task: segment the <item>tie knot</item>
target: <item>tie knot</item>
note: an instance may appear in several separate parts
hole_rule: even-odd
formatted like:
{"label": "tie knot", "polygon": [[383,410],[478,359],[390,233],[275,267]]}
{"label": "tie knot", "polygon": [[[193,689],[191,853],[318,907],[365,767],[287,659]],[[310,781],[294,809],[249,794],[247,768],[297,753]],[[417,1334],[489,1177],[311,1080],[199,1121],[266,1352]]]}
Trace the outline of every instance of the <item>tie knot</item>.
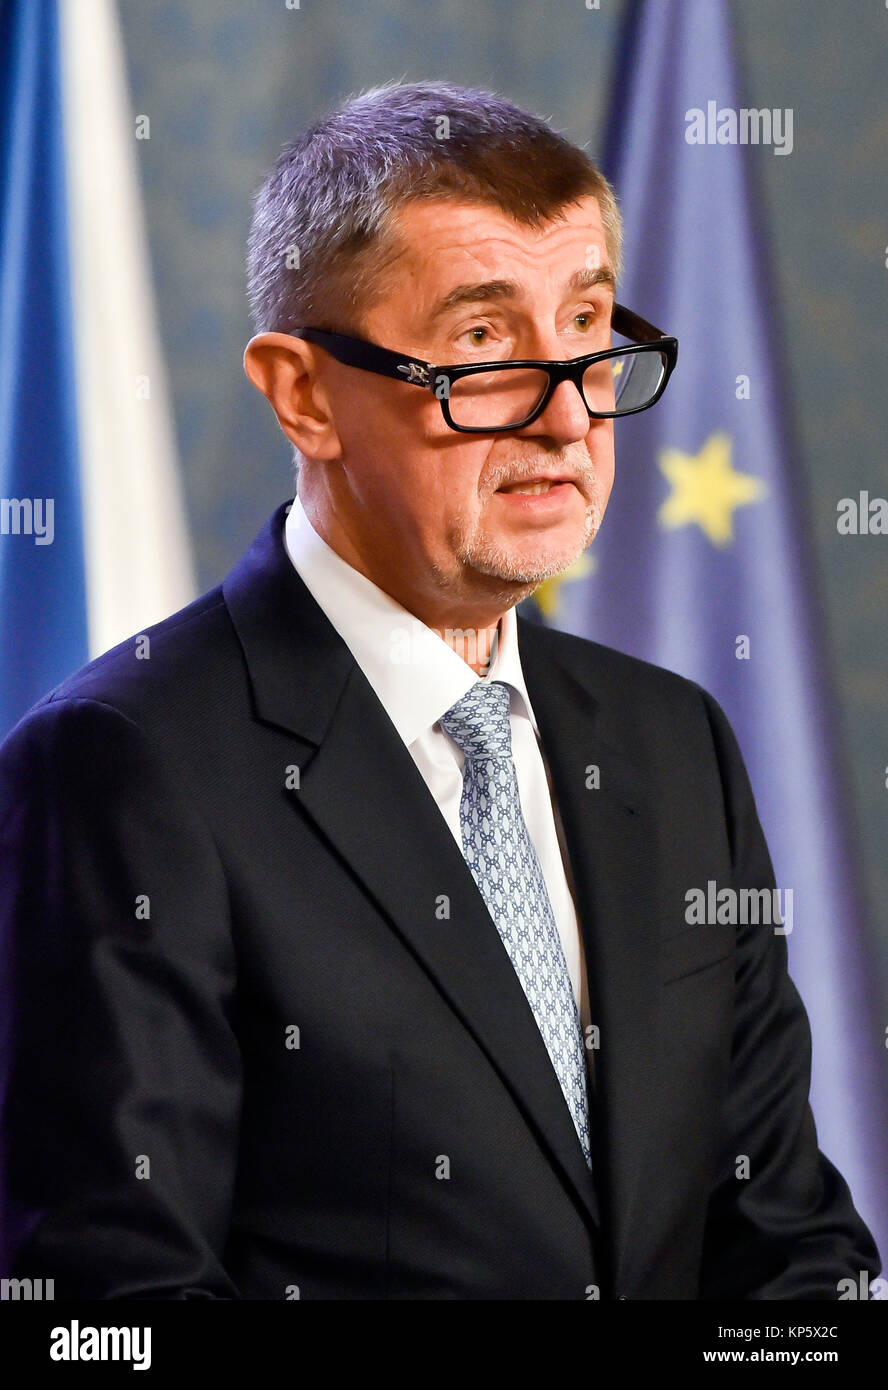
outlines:
{"label": "tie knot", "polygon": [[442,716],[440,722],[445,731],[454,739],[466,757],[511,757],[511,731],[509,719],[510,696],[508,687],[502,682],[478,682]]}

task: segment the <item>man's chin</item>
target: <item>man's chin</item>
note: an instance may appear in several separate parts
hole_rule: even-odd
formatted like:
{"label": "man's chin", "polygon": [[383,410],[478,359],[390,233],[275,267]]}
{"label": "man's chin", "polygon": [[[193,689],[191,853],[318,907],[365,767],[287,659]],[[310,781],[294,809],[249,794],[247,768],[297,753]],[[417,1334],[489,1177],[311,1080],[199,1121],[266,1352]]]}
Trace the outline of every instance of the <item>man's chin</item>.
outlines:
{"label": "man's chin", "polygon": [[535,586],[558,575],[575,563],[594,538],[597,528],[589,522],[578,532],[574,528],[572,536],[557,541],[553,538],[531,544],[525,539],[523,543],[509,542],[505,537],[490,541],[475,548],[476,553],[469,558],[473,568],[491,578],[519,586]]}
{"label": "man's chin", "polygon": [[562,573],[576,561],[586,548],[586,543],[557,551],[533,555],[504,552],[497,556],[490,552],[472,558],[469,563],[476,572],[504,585],[531,591],[545,581]]}

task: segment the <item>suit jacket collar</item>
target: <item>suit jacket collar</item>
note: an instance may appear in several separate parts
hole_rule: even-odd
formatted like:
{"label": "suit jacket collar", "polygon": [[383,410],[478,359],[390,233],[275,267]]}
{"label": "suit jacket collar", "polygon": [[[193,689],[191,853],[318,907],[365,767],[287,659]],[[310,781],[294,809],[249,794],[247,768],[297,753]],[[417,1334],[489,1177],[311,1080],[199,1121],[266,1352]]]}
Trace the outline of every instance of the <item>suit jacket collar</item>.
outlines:
{"label": "suit jacket collar", "polygon": [[[601,1030],[592,1113],[595,1182],[586,1166],[567,1106],[527,1000],[476,885],[413,760],[349,650],[299,577],[284,550],[281,534],[288,504],[282,504],[223,583],[224,597],[244,653],[257,717],[301,739],[300,788],[291,792],[296,812],[309,817],[340,852],[488,1056],[587,1217],[601,1226],[616,1286],[629,1285],[639,1160],[648,1137],[657,1067],[658,947],[650,875],[652,844],[646,777],[628,753],[605,740],[596,690],[596,653],[604,650],[519,619],[522,666],[553,778],[576,885],[578,918],[583,933],[593,1022]],[[448,930],[437,915],[442,893],[449,899]],[[588,767],[600,769],[600,787],[588,787]]]}

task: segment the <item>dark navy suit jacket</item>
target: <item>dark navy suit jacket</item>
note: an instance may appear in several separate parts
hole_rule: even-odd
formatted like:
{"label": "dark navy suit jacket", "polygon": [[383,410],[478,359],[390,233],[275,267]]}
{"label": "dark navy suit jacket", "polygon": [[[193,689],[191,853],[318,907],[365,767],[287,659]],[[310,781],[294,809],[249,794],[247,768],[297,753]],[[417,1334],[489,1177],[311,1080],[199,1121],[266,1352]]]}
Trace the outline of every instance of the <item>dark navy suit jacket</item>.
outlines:
{"label": "dark navy suit jacket", "polygon": [[835,1299],[839,1279],[879,1272],[878,1255],[840,1174],[819,1151],[808,1101],[810,1040],[807,1018],[787,971],[786,940],[769,926],[687,925],[685,893],[692,887],[773,887],[772,869],[738,746],[719,705],[693,682],[599,645],[519,619],[519,650],[568,842],[598,1040],[591,1107],[595,1170],[590,1174],[533,1015],[471,873],[410,756],[355,660],[289,562],[282,543],[283,505],[222,585],[149,631],[150,654],[127,641],[64,682],[27,714],[0,750],[0,925],[3,1274],[54,1278],[56,1297],[436,1299]]}

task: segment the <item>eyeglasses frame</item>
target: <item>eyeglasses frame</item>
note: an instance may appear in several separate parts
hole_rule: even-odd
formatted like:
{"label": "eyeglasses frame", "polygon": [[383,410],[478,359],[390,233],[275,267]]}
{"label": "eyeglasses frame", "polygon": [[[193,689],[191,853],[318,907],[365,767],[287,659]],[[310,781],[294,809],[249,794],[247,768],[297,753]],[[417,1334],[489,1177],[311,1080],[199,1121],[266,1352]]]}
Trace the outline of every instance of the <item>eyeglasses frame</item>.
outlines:
{"label": "eyeglasses frame", "polygon": [[[508,359],[491,362],[439,366],[355,337],[310,327],[289,330],[289,335],[317,344],[343,364],[431,390],[440,402],[446,423],[453,431],[484,434],[508,432],[529,426],[544,411],[557,387],[565,380],[573,381],[580,393],[590,417],[597,419],[620,418],[648,409],[660,399],[677,362],[678,341],[622,305],[614,304],[610,327],[631,341],[629,346],[608,349],[565,361],[546,361],[526,359]],[[506,426],[484,427],[457,425],[450,414],[449,396],[453,381],[472,374],[522,367],[542,369],[548,373],[548,385],[540,400],[525,419]],[[646,352],[659,349],[666,361],[663,378],[652,400],[631,410],[595,411],[588,406],[582,391],[582,378],[588,366],[611,357]],[[439,394],[442,381],[447,384],[444,393]]]}

